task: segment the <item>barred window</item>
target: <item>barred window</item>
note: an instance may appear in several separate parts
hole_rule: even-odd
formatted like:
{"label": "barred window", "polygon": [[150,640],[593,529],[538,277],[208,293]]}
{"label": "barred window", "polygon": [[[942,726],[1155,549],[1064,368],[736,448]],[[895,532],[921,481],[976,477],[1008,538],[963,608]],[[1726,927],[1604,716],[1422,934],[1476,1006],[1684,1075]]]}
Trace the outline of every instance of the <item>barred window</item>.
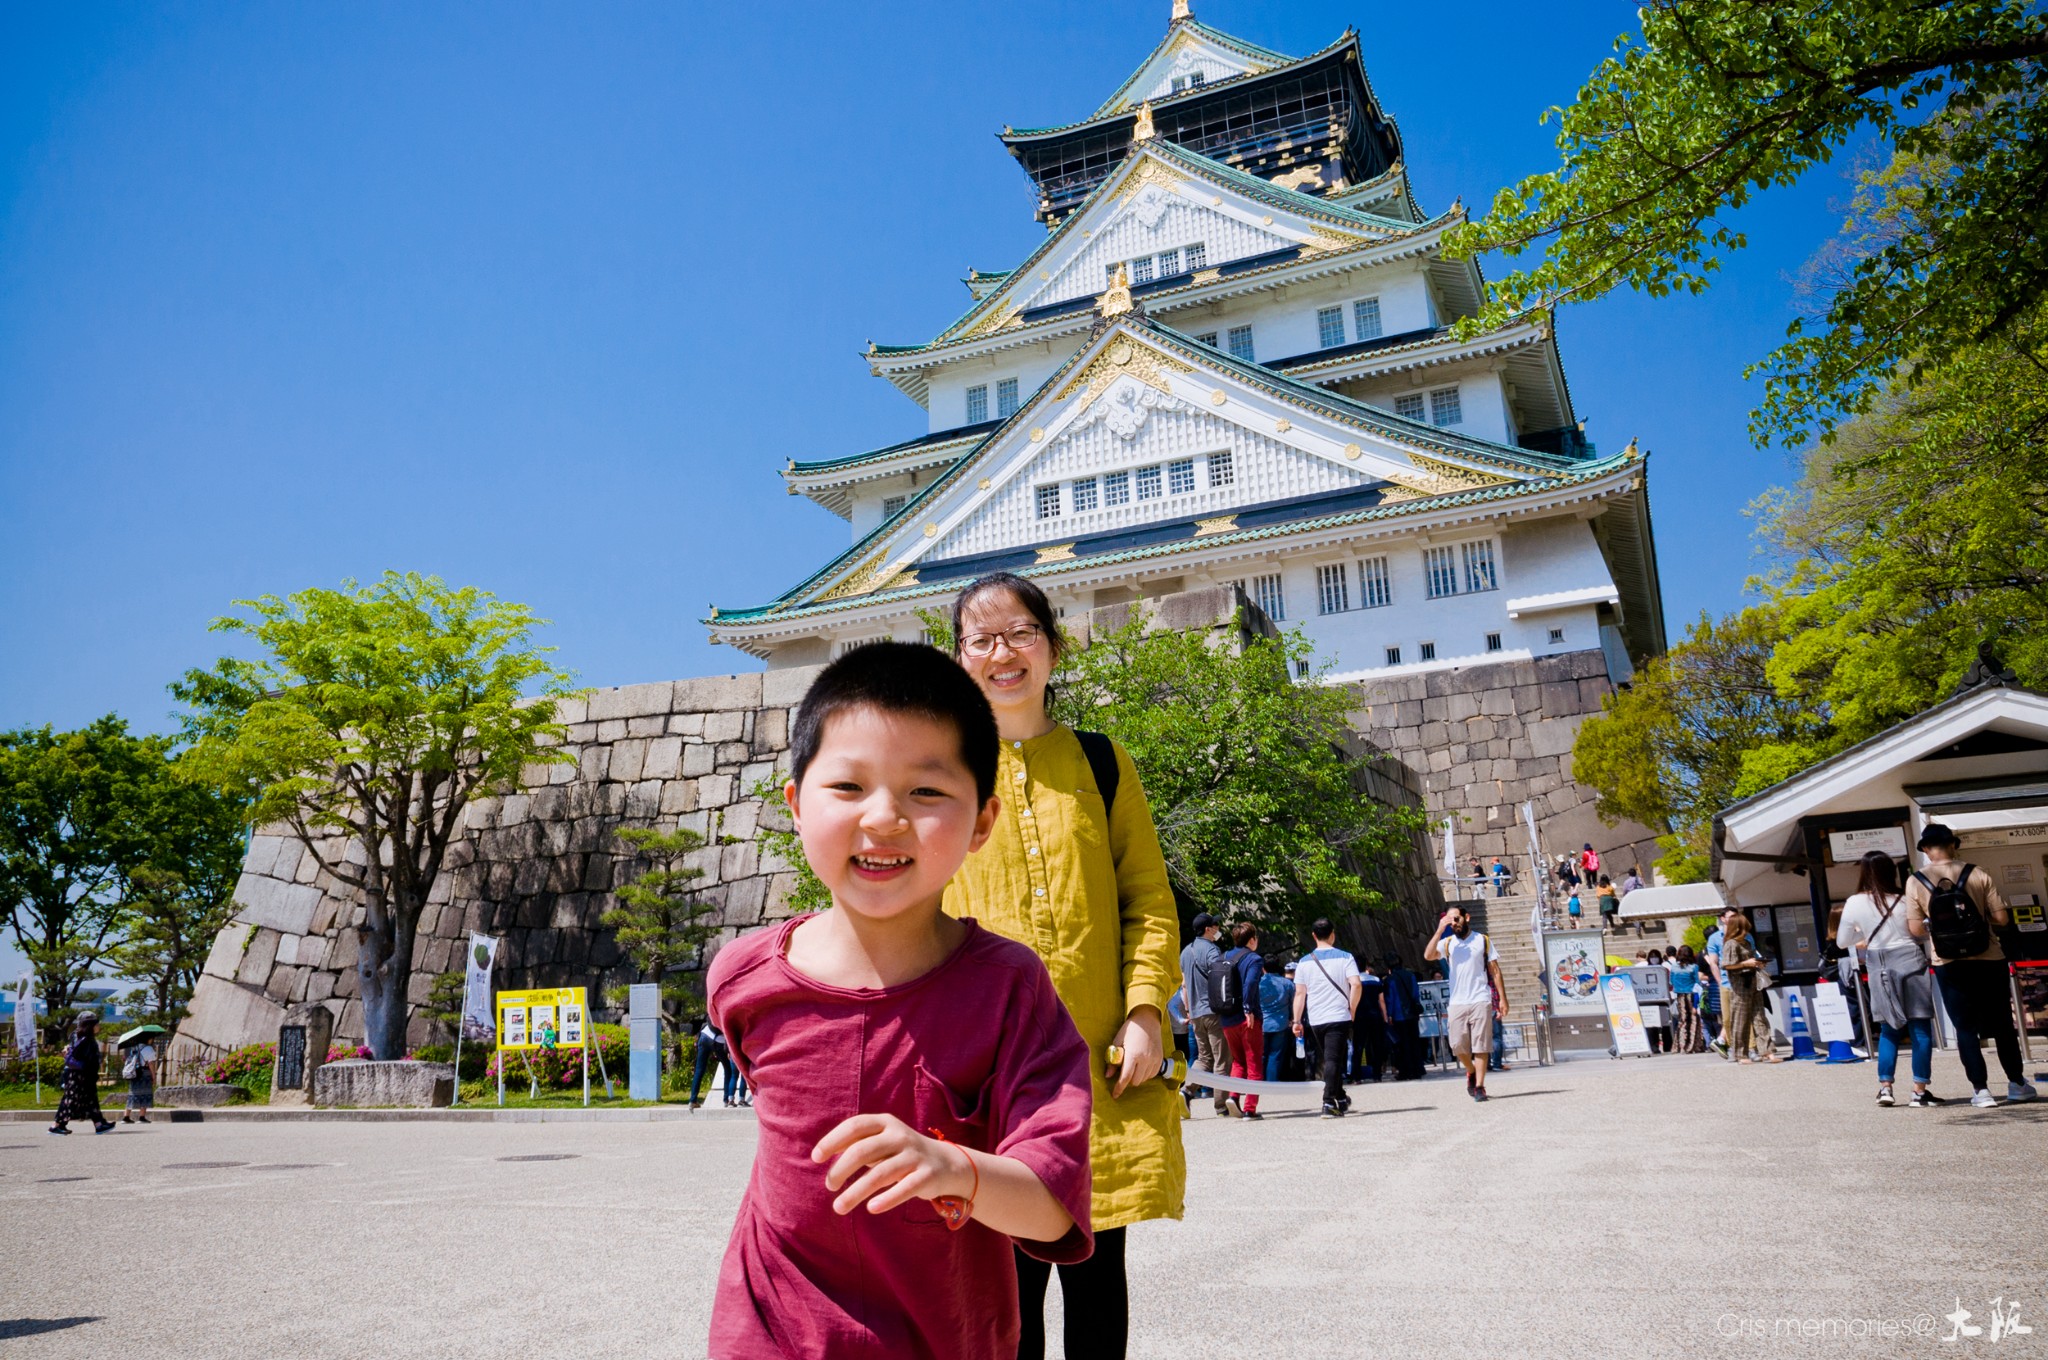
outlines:
{"label": "barred window", "polygon": [[1036,518],[1043,520],[1059,517],[1061,512],[1060,487],[1056,484],[1045,486],[1041,486],[1036,489]]}
{"label": "barred window", "polygon": [[1398,395],[1395,399],[1395,413],[1402,417],[1419,421],[1425,417],[1425,398],[1419,393]]}
{"label": "barred window", "polygon": [[1194,338],[1198,341],[1213,348],[1217,346],[1219,337],[1218,332],[1212,332],[1197,334]]}
{"label": "barred window", "polygon": [[1193,271],[1204,268],[1206,259],[1206,248],[1205,243],[1197,242],[1184,247],[1186,269]]}
{"label": "barred window", "polygon": [[1227,333],[1229,353],[1242,360],[1254,361],[1253,332],[1250,326],[1230,327]]}
{"label": "barred window", "polygon": [[997,417],[1005,419],[1014,414],[1018,407],[1018,378],[1005,378],[996,383],[997,401]]}
{"label": "barred window", "polygon": [[1320,347],[1329,348],[1344,345],[1344,321],[1341,307],[1330,307],[1317,310],[1317,321]]}
{"label": "barred window", "polygon": [[1561,628],[1549,628],[1548,633],[1548,642],[1553,645],[1565,642],[1565,630]]}
{"label": "barred window", "polygon": [[1134,286],[1151,282],[1153,278],[1153,261],[1150,256],[1136,258],[1130,261],[1131,282]]}
{"label": "barred window", "polygon": [[1353,305],[1353,315],[1355,338],[1360,341],[1379,337],[1382,333],[1380,303],[1377,296],[1358,300]]}
{"label": "barred window", "polygon": [[988,390],[986,384],[968,387],[966,394],[966,415],[967,423],[974,424],[985,422],[988,418]]}
{"label": "barred window", "polygon": [[1109,284],[1114,285],[1119,267],[1118,262],[1112,262],[1105,266],[1106,279]]}
{"label": "barred window", "polygon": [[1319,612],[1325,615],[1340,613],[1350,608],[1347,566],[1341,563],[1330,565],[1319,566],[1317,570],[1319,601]]}
{"label": "barred window", "polygon": [[1146,466],[1136,470],[1136,496],[1139,501],[1158,498],[1162,495],[1161,469],[1159,465]]}
{"label": "barred window", "polygon": [[1389,666],[1397,666],[1403,663],[1401,649],[1397,646],[1390,646],[1385,649],[1385,664]]}
{"label": "barred window", "polygon": [[1449,546],[1426,548],[1423,553],[1428,597],[1432,599],[1453,596],[1459,593],[1459,576],[1455,550]]}
{"label": "barred window", "polygon": [[901,511],[906,503],[908,496],[902,495],[884,497],[882,504],[882,515],[885,520],[893,517]]}
{"label": "barred window", "polygon": [[1419,660],[1424,661],[1431,661],[1436,659],[1436,647],[1434,642],[1426,641],[1419,644]]}
{"label": "barred window", "polygon": [[1430,391],[1431,422],[1440,427],[1462,424],[1462,415],[1459,388],[1454,386]]}
{"label": "barred window", "polygon": [[1205,71],[1195,70],[1189,73],[1188,80],[1190,88],[1199,88],[1205,84],[1206,76]]}
{"label": "barred window", "polygon": [[1464,574],[1464,589],[1470,593],[1495,590],[1498,585],[1493,542],[1489,539],[1460,544]]}
{"label": "barred window", "polygon": [[1157,270],[1159,278],[1165,278],[1179,273],[1181,269],[1180,260],[1180,252],[1175,249],[1163,251],[1157,256]]}
{"label": "barred window", "polygon": [[1167,467],[1169,493],[1177,495],[1192,492],[1195,488],[1195,467],[1193,459],[1173,461]]}
{"label": "barred window", "polygon": [[1208,484],[1211,488],[1234,485],[1234,464],[1233,455],[1229,450],[1209,454],[1208,461]]}
{"label": "barred window", "polygon": [[1359,608],[1385,607],[1392,604],[1388,557],[1378,556],[1359,560]]}
{"label": "barred window", "polygon": [[1119,471],[1106,474],[1102,477],[1102,499],[1105,507],[1127,504],[1130,498],[1129,475],[1127,471]]}
{"label": "barred window", "polygon": [[1258,576],[1252,580],[1252,594],[1254,601],[1265,614],[1274,621],[1285,621],[1286,615],[1283,581],[1279,573]]}
{"label": "barred window", "polygon": [[1098,504],[1098,484],[1096,478],[1076,479],[1071,485],[1071,498],[1073,511],[1077,514],[1095,510]]}
{"label": "barred window", "polygon": [[1498,631],[1485,634],[1486,652],[1499,652],[1503,650],[1502,635]]}

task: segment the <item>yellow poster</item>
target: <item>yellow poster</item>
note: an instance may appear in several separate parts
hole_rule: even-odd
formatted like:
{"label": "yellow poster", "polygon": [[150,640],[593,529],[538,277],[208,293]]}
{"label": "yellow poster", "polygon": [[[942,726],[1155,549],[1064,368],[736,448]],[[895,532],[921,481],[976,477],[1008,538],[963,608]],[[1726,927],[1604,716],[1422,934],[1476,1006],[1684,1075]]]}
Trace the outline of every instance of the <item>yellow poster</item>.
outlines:
{"label": "yellow poster", "polygon": [[510,1049],[584,1048],[587,1044],[587,1000],[585,987],[498,992],[497,1000],[500,1047]]}

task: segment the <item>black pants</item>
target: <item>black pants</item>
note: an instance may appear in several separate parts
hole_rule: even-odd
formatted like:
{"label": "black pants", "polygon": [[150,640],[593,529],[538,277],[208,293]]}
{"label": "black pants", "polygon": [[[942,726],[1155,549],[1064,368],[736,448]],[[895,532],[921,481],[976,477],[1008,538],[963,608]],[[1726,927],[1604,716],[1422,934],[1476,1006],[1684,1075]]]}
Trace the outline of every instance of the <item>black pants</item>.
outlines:
{"label": "black pants", "polygon": [[1988,1070],[1980,1047],[1981,1039],[1992,1038],[2008,1081],[2024,1083],[2025,1071],[2012,1013],[2006,963],[2002,961],[1964,960],[1935,966],[1934,972],[1944,1005],[1956,1033],[1958,1053],[1973,1091],[1988,1087]]}
{"label": "black pants", "polygon": [[1385,1023],[1376,1017],[1370,1021],[1354,1021],[1354,1047],[1355,1078],[1369,1082],[1376,1082],[1382,1079],[1388,1055],[1388,1033]]}
{"label": "black pants", "polygon": [[[1128,1333],[1128,1290],[1125,1269],[1125,1229],[1121,1227],[1096,1232],[1093,1255],[1082,1263],[1059,1266],[1064,1315],[1064,1354],[1067,1360],[1124,1360]],[[1045,1299],[1052,1267],[1018,1250],[1015,1254],[1021,1321],[1018,1360],[1042,1360],[1046,1352]]]}
{"label": "black pants", "polygon": [[1393,1022],[1393,1058],[1400,1080],[1420,1079],[1424,1074],[1424,1050],[1419,1031],[1419,1019],[1413,1017]]}
{"label": "black pants", "polygon": [[1345,1098],[1344,1082],[1346,1057],[1351,1028],[1349,1020],[1325,1025],[1307,1026],[1311,1061],[1318,1063],[1317,1071],[1324,1083],[1323,1103],[1327,1106],[1338,1106]]}

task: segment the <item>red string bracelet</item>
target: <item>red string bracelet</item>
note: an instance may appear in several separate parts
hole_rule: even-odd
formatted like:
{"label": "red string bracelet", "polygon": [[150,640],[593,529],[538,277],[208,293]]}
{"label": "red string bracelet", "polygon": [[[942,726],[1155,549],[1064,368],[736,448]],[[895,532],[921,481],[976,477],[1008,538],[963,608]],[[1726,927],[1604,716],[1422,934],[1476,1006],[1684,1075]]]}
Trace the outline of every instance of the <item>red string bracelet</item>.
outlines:
{"label": "red string bracelet", "polygon": [[[971,1219],[975,1199],[978,1195],[979,1181],[978,1165],[966,1149],[962,1148],[963,1154],[967,1156],[973,1176],[973,1184],[969,1196],[964,1199],[950,1195],[934,1197],[931,1202],[950,1231],[957,1231]],[[927,1130],[933,1138],[943,1143],[951,1142],[936,1126]]]}

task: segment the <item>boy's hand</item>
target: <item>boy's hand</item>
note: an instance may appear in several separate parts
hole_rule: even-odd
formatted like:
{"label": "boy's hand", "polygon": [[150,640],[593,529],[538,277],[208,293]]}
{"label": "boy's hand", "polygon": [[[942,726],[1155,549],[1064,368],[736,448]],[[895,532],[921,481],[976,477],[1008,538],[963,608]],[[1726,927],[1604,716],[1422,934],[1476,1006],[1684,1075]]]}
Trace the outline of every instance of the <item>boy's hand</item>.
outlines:
{"label": "boy's hand", "polygon": [[916,1198],[930,1199],[948,1195],[964,1197],[972,1193],[974,1176],[967,1150],[920,1134],[892,1114],[860,1114],[840,1122],[812,1149],[812,1160],[818,1164],[836,1157],[826,1176],[827,1189],[839,1192],[831,1207],[844,1216],[866,1200],[869,1212],[879,1214]]}

